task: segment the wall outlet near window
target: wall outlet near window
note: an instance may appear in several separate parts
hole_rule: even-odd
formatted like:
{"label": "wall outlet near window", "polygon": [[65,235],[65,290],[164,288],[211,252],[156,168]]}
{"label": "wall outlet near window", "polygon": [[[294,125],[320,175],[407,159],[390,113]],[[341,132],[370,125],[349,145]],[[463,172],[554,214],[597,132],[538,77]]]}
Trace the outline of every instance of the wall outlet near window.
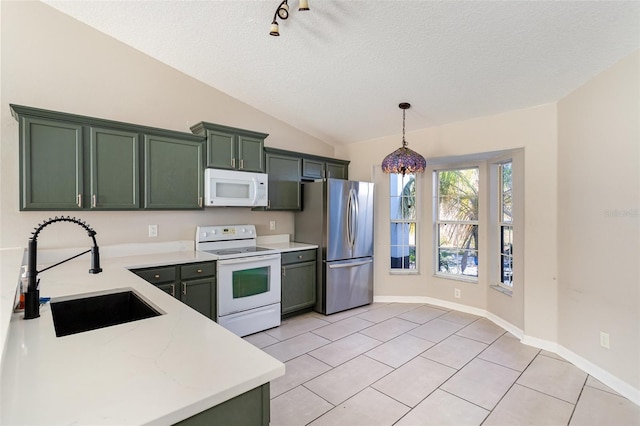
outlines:
{"label": "wall outlet near window", "polygon": [[601,331],[600,334],[600,346],[605,348],[608,349],[610,348],[609,341],[609,334]]}
{"label": "wall outlet near window", "polygon": [[149,237],[157,237],[158,235],[158,225],[149,225],[148,232]]}
{"label": "wall outlet near window", "polygon": [[457,298],[461,298],[461,290],[457,288],[455,288],[454,291],[454,297]]}
{"label": "wall outlet near window", "polygon": [[269,225],[271,231],[275,231],[276,229],[276,221],[274,220],[270,220]]}

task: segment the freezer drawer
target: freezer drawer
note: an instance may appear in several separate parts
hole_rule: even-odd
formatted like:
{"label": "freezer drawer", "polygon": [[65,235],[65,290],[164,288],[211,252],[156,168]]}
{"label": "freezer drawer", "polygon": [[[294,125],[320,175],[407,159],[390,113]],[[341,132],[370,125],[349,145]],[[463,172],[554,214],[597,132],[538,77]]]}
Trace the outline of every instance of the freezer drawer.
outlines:
{"label": "freezer drawer", "polygon": [[321,302],[322,306],[321,311],[327,315],[360,306],[373,303],[373,257],[367,257],[342,261],[322,262],[325,269],[325,284],[322,289]]}

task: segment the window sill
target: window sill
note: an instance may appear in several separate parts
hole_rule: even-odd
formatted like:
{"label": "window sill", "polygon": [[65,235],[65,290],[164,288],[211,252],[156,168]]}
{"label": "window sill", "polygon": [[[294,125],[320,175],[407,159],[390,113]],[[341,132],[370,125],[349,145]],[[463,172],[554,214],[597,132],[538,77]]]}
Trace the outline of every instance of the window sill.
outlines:
{"label": "window sill", "polygon": [[451,275],[437,273],[433,276],[439,278],[457,281],[461,281],[471,283],[477,284],[479,282],[478,281],[477,277],[469,277],[463,276]]}
{"label": "window sill", "polygon": [[513,292],[510,290],[504,287],[497,285],[491,285],[490,287],[495,290],[511,297]]}
{"label": "window sill", "polygon": [[391,275],[420,275],[420,272],[417,270],[390,270],[389,273]]}

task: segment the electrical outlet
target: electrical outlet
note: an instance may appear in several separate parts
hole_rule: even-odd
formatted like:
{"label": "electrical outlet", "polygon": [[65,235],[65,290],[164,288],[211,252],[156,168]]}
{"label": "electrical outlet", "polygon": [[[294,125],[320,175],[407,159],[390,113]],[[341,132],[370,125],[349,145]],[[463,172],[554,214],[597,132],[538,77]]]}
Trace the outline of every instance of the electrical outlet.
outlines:
{"label": "electrical outlet", "polygon": [[454,291],[454,297],[457,298],[461,298],[461,290],[457,288],[455,288]]}
{"label": "electrical outlet", "polygon": [[158,235],[158,225],[149,225],[148,232],[149,237],[157,237]]}
{"label": "electrical outlet", "polygon": [[610,348],[609,341],[609,334],[601,331],[600,334],[600,346],[604,347],[604,348],[608,349]]}
{"label": "electrical outlet", "polygon": [[269,225],[269,227],[271,231],[275,231],[276,229],[276,221],[274,220],[270,220]]}

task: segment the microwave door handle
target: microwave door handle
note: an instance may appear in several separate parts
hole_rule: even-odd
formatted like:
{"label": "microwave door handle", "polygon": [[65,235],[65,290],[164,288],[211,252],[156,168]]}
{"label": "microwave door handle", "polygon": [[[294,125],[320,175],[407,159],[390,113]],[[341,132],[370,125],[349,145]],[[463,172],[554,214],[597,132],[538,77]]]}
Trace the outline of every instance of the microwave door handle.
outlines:
{"label": "microwave door handle", "polygon": [[257,191],[258,183],[256,178],[252,178],[253,188],[253,192],[252,205],[255,205],[257,200]]}

